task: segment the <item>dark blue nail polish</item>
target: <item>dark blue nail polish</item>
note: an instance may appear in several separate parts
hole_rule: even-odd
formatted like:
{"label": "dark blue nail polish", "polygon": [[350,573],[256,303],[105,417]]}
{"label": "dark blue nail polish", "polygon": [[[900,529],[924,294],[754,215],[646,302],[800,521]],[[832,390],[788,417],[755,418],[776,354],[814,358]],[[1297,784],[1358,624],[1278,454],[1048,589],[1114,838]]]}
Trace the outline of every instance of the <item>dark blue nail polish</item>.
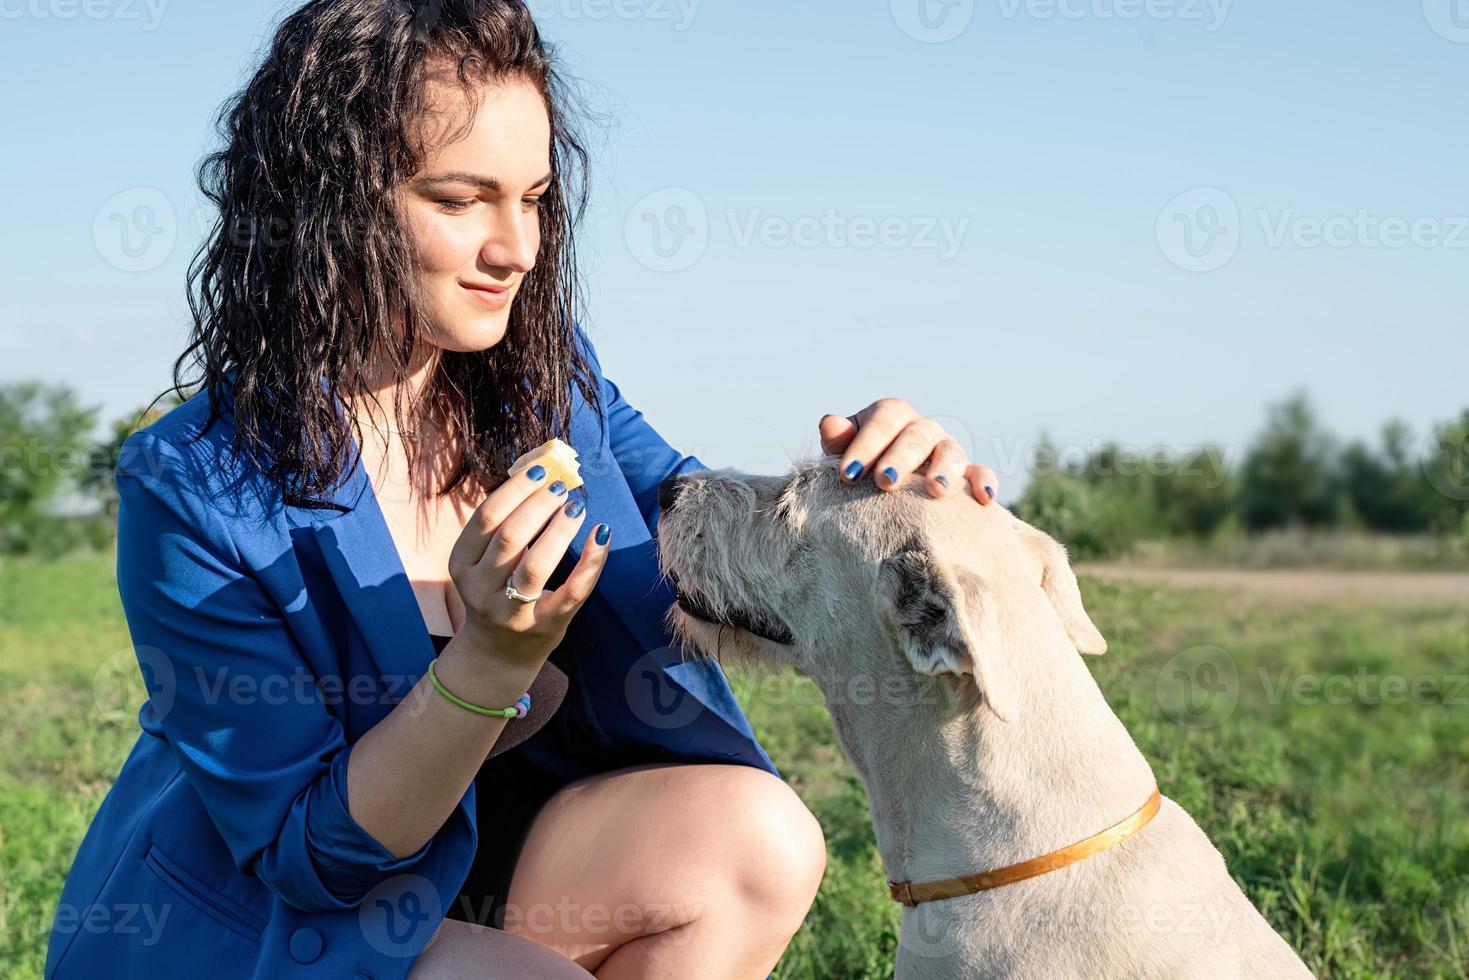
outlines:
{"label": "dark blue nail polish", "polygon": [[985,485],[984,489],[991,500],[993,500],[995,496],[995,492],[992,486]]}
{"label": "dark blue nail polish", "polygon": [[847,467],[844,472],[847,479],[851,480],[855,480],[859,477],[863,470],[863,464],[859,461],[853,460]]}
{"label": "dark blue nail polish", "polygon": [[554,494],[559,495],[566,492],[567,488],[564,482],[559,479],[551,484],[548,488],[549,491]]}
{"label": "dark blue nail polish", "polygon": [[941,474],[940,474],[935,477],[935,481],[947,489],[949,486],[949,481],[947,477]]}
{"label": "dark blue nail polish", "polygon": [[537,464],[526,470],[526,476],[533,481],[538,481],[544,478],[546,471],[542,465]]}
{"label": "dark blue nail polish", "polygon": [[610,538],[610,526],[605,523],[599,525],[596,531],[595,540],[598,545],[606,545]]}
{"label": "dark blue nail polish", "polygon": [[585,507],[584,503],[579,497],[570,501],[564,509],[566,516],[573,518],[580,516]]}
{"label": "dark blue nail polish", "polygon": [[882,473],[887,479],[890,484],[895,484],[898,480],[898,473],[894,467],[889,466],[882,471]]}

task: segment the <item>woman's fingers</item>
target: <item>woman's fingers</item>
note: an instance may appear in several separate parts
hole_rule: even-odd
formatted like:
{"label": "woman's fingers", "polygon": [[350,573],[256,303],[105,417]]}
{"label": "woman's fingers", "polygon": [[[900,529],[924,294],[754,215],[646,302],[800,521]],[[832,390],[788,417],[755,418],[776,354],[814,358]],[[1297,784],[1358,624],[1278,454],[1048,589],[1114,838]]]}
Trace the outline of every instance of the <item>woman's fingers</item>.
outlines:
{"label": "woman's fingers", "polygon": [[972,463],[965,470],[965,477],[970,487],[972,495],[976,501],[983,505],[987,505],[995,500],[999,487],[995,472],[988,465]]}
{"label": "woman's fingers", "polygon": [[951,438],[946,437],[935,446],[925,471],[925,485],[930,496],[937,498],[946,496],[950,492],[962,492],[960,485],[967,463],[967,457],[963,449]]}
{"label": "woman's fingers", "polygon": [[563,558],[572,540],[586,518],[583,500],[574,499],[561,507],[549,524],[525,553],[510,575],[508,583],[524,594],[532,595],[542,591]]}
{"label": "woman's fingers", "polygon": [[579,560],[560,587],[537,602],[537,608],[545,615],[555,619],[569,619],[581,606],[591,594],[605,565],[610,549],[610,527],[606,542],[597,544],[595,531],[589,535]]}
{"label": "woman's fingers", "polygon": [[451,551],[449,559],[449,569],[468,569],[482,560],[493,537],[504,521],[528,498],[545,489],[545,467],[535,466],[507,480],[488,494],[471,515]]}
{"label": "woman's fingers", "polygon": [[485,575],[495,584],[506,582],[532,542],[559,508],[567,504],[568,499],[563,483],[556,481],[550,485],[530,493],[514,511],[504,519],[489,541],[483,557],[476,566],[476,572]]}

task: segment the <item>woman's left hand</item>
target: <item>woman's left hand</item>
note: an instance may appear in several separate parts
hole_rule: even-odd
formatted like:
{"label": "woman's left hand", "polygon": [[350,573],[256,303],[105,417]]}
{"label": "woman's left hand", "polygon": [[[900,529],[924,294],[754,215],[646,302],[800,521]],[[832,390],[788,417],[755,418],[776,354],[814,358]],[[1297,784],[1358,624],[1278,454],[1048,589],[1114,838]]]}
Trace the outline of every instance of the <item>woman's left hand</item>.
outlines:
{"label": "woman's left hand", "polygon": [[960,476],[969,483],[974,500],[985,506],[994,501],[998,486],[996,475],[989,466],[969,462],[962,446],[932,419],[919,415],[903,398],[881,398],[852,416],[824,415],[818,424],[823,452],[841,456],[839,470],[849,484],[871,472],[879,489],[890,490],[926,463],[924,483],[930,497],[942,497],[953,491]]}

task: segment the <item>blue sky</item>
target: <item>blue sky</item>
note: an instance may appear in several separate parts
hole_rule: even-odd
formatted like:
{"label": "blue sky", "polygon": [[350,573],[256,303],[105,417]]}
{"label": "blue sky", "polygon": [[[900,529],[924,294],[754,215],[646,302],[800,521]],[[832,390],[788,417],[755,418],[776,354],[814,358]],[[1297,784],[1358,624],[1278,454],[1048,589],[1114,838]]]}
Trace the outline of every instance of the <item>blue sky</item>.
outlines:
{"label": "blue sky", "polygon": [[[1469,0],[1409,0],[1391,4],[1222,0],[536,0],[530,5],[603,122],[589,134],[596,151],[592,209],[582,233],[589,329],[607,372],[671,443],[711,464],[772,472],[815,445],[816,420],[895,394],[938,419],[1013,490],[1023,482],[1026,452],[1042,429],[1066,447],[1218,443],[1237,453],[1259,427],[1266,404],[1302,387],[1341,436],[1373,438],[1388,417],[1404,418],[1418,435],[1467,406],[1469,278]],[[287,3],[166,0],[0,0],[0,84],[4,85],[6,233],[1,237],[0,380],[35,377],[71,383],[109,419],[142,405],[162,388],[185,335],[184,269],[202,230],[192,168],[213,143],[212,114],[244,79]]]}

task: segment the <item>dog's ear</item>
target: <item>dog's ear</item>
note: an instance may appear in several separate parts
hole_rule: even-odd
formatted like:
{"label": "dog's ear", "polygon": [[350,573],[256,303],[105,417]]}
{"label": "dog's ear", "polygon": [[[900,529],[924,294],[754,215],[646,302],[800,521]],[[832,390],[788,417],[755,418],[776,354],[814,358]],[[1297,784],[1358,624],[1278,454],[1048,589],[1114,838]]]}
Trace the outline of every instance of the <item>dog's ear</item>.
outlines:
{"label": "dog's ear", "polygon": [[1055,539],[1012,515],[1015,529],[1022,543],[1041,567],[1041,586],[1058,616],[1069,638],[1080,653],[1094,655],[1104,654],[1108,645],[1083,607],[1076,577],[1070,566],[1065,548]]}
{"label": "dog's ear", "polygon": [[947,567],[917,538],[880,563],[875,589],[879,615],[898,641],[913,670],[926,674],[972,675],[986,705],[1003,721],[1013,720],[1016,715],[1016,694],[1004,657],[995,602],[982,580],[968,569]]}

